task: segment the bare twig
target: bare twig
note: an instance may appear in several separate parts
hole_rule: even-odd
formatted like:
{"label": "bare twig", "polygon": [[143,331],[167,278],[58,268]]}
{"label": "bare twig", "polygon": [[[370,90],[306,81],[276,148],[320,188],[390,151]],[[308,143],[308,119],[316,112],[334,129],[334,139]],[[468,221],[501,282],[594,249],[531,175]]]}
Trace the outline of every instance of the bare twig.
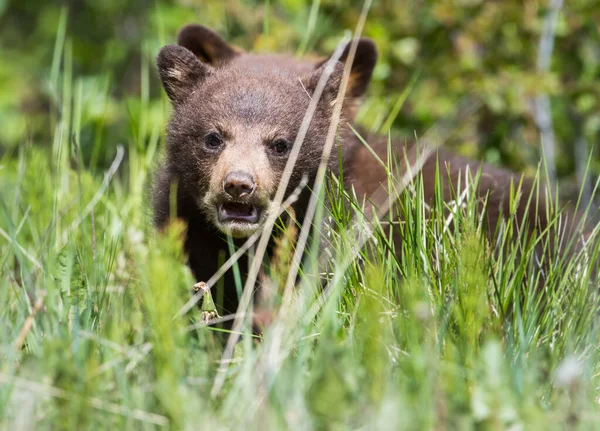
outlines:
{"label": "bare twig", "polygon": [[[533,108],[535,121],[540,131],[543,154],[546,161],[546,166],[549,185],[553,191],[556,184],[556,145],[551,113],[551,105],[549,97],[545,92],[536,96],[533,100]],[[550,0],[548,12],[544,20],[542,33],[540,38],[536,65],[538,72],[547,72],[550,67],[555,36],[555,32],[559,13],[562,7],[563,0]]]}
{"label": "bare twig", "polygon": [[283,300],[283,306],[281,310],[285,309],[285,304],[291,300],[291,295],[296,279],[306,244],[312,225],[318,201],[320,190],[324,185],[324,181],[332,148],[335,141],[343,106],[343,102],[350,76],[351,69],[357,49],[359,39],[358,36],[362,33],[366,18],[366,12],[370,7],[370,2],[365,2],[364,11],[358,23],[355,31],[356,35],[352,41],[346,61],[341,84],[337,96],[337,102],[335,106],[321,158],[313,188],[313,193],[310,199],[296,246],[284,291]]}
{"label": "bare twig", "polygon": [[30,315],[26,319],[22,328],[21,329],[15,342],[15,349],[19,351],[22,347],[32,327],[35,320],[35,317],[39,311],[43,306],[43,300],[46,294],[45,290],[44,292],[41,292],[35,303]]}
{"label": "bare twig", "polygon": [[554,45],[555,33],[558,17],[563,5],[563,0],[550,0],[548,7],[549,9],[544,21],[542,33],[540,40],[536,66],[539,71],[547,71],[550,67],[551,59]]}

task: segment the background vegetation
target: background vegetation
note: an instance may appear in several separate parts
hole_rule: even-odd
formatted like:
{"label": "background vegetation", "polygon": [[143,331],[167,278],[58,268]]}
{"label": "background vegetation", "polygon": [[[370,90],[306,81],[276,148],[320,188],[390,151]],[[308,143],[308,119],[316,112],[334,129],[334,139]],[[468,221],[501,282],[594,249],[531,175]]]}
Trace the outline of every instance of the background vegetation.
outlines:
{"label": "background vegetation", "polygon": [[[395,0],[379,0],[372,6],[364,34],[375,39],[381,55],[362,122],[372,127],[391,126],[393,131],[410,138],[454,112],[458,103],[466,94],[478,96],[486,106],[465,124],[464,132],[454,142],[463,152],[520,170],[530,169],[540,160],[541,146],[532,103],[534,97],[544,93],[550,96],[557,154],[555,167],[565,186],[576,184],[576,172],[584,167],[600,129],[600,37],[597,26],[600,19],[598,0],[576,0],[562,6],[553,34],[555,43],[547,70],[538,64],[539,47],[549,6],[545,1],[510,1],[446,0],[400,3]],[[49,86],[48,78],[57,73],[59,64],[53,64],[57,26],[67,23],[65,53],[76,82],[82,91],[81,147],[88,159],[96,146],[100,162],[112,159],[116,143],[132,139],[130,125],[140,99],[157,111],[161,93],[155,77],[153,59],[160,46],[173,40],[182,23],[199,22],[212,27],[245,50],[330,53],[343,31],[354,27],[363,1],[320,0],[240,1],[151,1],[144,0],[80,2],[26,0],[0,3],[0,63],[0,144],[3,149],[14,147],[31,137],[41,144],[50,140],[52,129],[48,123],[48,112],[56,103],[56,90]],[[408,99],[391,124],[384,124],[391,109],[414,77],[419,76]],[[596,151],[591,170],[596,177],[600,169]],[[144,86],[148,94],[140,94]]]}
{"label": "background vegetation", "polygon": [[[598,248],[572,262],[555,261],[541,302],[525,268],[532,264],[530,246],[522,258],[508,246],[509,226],[495,247],[508,247],[507,260],[496,261],[482,238],[473,204],[456,213],[458,231],[445,231],[440,202],[426,221],[420,200],[406,194],[398,204],[412,217],[400,262],[386,247],[386,238],[375,228],[378,241],[369,253],[370,266],[344,265],[355,241],[341,207],[334,214],[339,229],[333,260],[341,270],[328,299],[315,315],[315,285],[307,282],[259,345],[245,335],[232,361],[219,365],[221,333],[201,325],[198,311],[172,319],[188,297],[192,281],[174,237],[156,238],[147,221],[146,184],[161,146],[168,108],[154,71],[154,57],[162,45],[173,41],[178,27],[191,21],[209,25],[243,49],[302,53],[332,51],[344,31],[355,27],[363,1],[322,0],[240,1],[0,1],[0,426],[7,429],[70,428],[249,428],[405,429],[598,429],[598,300],[585,269],[598,259]],[[571,0],[559,10],[549,68],[539,62],[539,46],[549,8],[545,2],[454,0],[404,2],[380,0],[373,3],[364,33],[376,40],[381,56],[360,120],[364,126],[410,138],[454,114],[464,95],[474,95],[484,103],[446,142],[460,152],[534,173],[542,151],[535,101],[549,97],[556,172],[566,196],[573,197],[583,184],[585,207],[600,169],[596,148],[600,129],[600,5],[597,0]],[[213,391],[219,366],[226,370],[224,388]],[[285,261],[270,273],[275,285],[286,270]]]}

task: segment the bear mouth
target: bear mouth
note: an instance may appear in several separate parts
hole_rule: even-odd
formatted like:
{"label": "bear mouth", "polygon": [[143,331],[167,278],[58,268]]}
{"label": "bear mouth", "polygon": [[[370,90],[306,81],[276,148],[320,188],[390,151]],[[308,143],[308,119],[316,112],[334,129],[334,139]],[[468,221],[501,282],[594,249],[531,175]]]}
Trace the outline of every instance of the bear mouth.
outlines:
{"label": "bear mouth", "polygon": [[219,223],[241,222],[253,224],[259,223],[260,215],[260,211],[256,206],[249,204],[243,203],[227,202],[219,205],[218,210]]}

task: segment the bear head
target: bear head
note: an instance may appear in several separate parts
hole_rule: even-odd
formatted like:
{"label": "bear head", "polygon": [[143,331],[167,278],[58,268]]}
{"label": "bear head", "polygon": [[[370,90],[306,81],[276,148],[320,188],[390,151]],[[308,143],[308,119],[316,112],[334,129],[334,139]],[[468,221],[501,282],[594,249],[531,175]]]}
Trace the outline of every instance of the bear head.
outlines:
{"label": "bear head", "polygon": [[[327,65],[327,59],[315,63],[277,55],[258,55],[245,53],[225,42],[219,35],[203,26],[189,24],[180,31],[177,45],[169,45],[162,48],[156,61],[163,86],[173,106],[173,112],[167,132],[167,163],[183,192],[191,197],[210,223],[223,232],[234,237],[247,237],[260,228],[273,208],[273,199],[289,155],[316,87]],[[288,184],[288,193],[295,189],[305,174],[310,180],[316,175],[332,115],[350,46],[348,45],[334,66],[318,102]],[[343,105],[352,107],[366,91],[377,57],[374,43],[364,38],[359,40]],[[334,148],[330,162],[332,166],[337,166],[337,152]],[[351,108],[343,111],[347,118]]]}

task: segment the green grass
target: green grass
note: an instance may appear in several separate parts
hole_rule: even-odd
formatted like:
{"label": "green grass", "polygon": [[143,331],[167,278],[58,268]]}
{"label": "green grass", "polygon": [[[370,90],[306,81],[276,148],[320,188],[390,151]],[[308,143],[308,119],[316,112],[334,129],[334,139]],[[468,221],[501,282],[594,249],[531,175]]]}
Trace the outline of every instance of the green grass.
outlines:
{"label": "green grass", "polygon": [[[402,429],[598,429],[600,422],[598,403],[599,365],[598,294],[587,270],[598,260],[598,245],[570,262],[555,256],[544,290],[537,293],[529,269],[533,263],[533,242],[548,240],[553,228],[528,240],[510,223],[500,226],[495,244],[484,240],[482,221],[473,193],[456,196],[461,205],[450,207],[439,198],[426,209],[419,178],[395,200],[391,213],[404,215],[404,222],[393,224],[405,241],[396,249],[389,234],[389,220],[372,221],[362,213],[360,203],[334,184],[321,192],[332,208],[317,207],[316,220],[331,218],[326,267],[322,268],[320,245],[309,238],[296,289],[282,299],[295,235],[282,235],[279,258],[264,281],[271,287],[260,309],[275,318],[260,340],[251,335],[247,319],[233,358],[221,364],[223,344],[229,334],[203,324],[199,308],[175,318],[189,298],[194,281],[184,263],[179,241],[180,226],[160,236],[150,227],[147,186],[156,159],[167,114],[165,104],[148,101],[149,68],[142,67],[144,87],[139,100],[129,100],[131,136],[106,172],[97,168],[93,157],[85,162],[77,139],[85,123],[84,108],[89,99],[102,100],[103,85],[95,86],[96,95],[82,92],[83,80],[71,75],[63,22],[59,34],[50,82],[57,104],[52,145],[29,142],[0,160],[0,427],[4,429]],[[326,269],[330,274],[325,291],[311,274]],[[395,187],[393,166],[389,166],[391,190]],[[449,209],[454,224],[447,229]],[[212,298],[219,299],[218,282]],[[214,385],[223,376],[223,387]]]}

